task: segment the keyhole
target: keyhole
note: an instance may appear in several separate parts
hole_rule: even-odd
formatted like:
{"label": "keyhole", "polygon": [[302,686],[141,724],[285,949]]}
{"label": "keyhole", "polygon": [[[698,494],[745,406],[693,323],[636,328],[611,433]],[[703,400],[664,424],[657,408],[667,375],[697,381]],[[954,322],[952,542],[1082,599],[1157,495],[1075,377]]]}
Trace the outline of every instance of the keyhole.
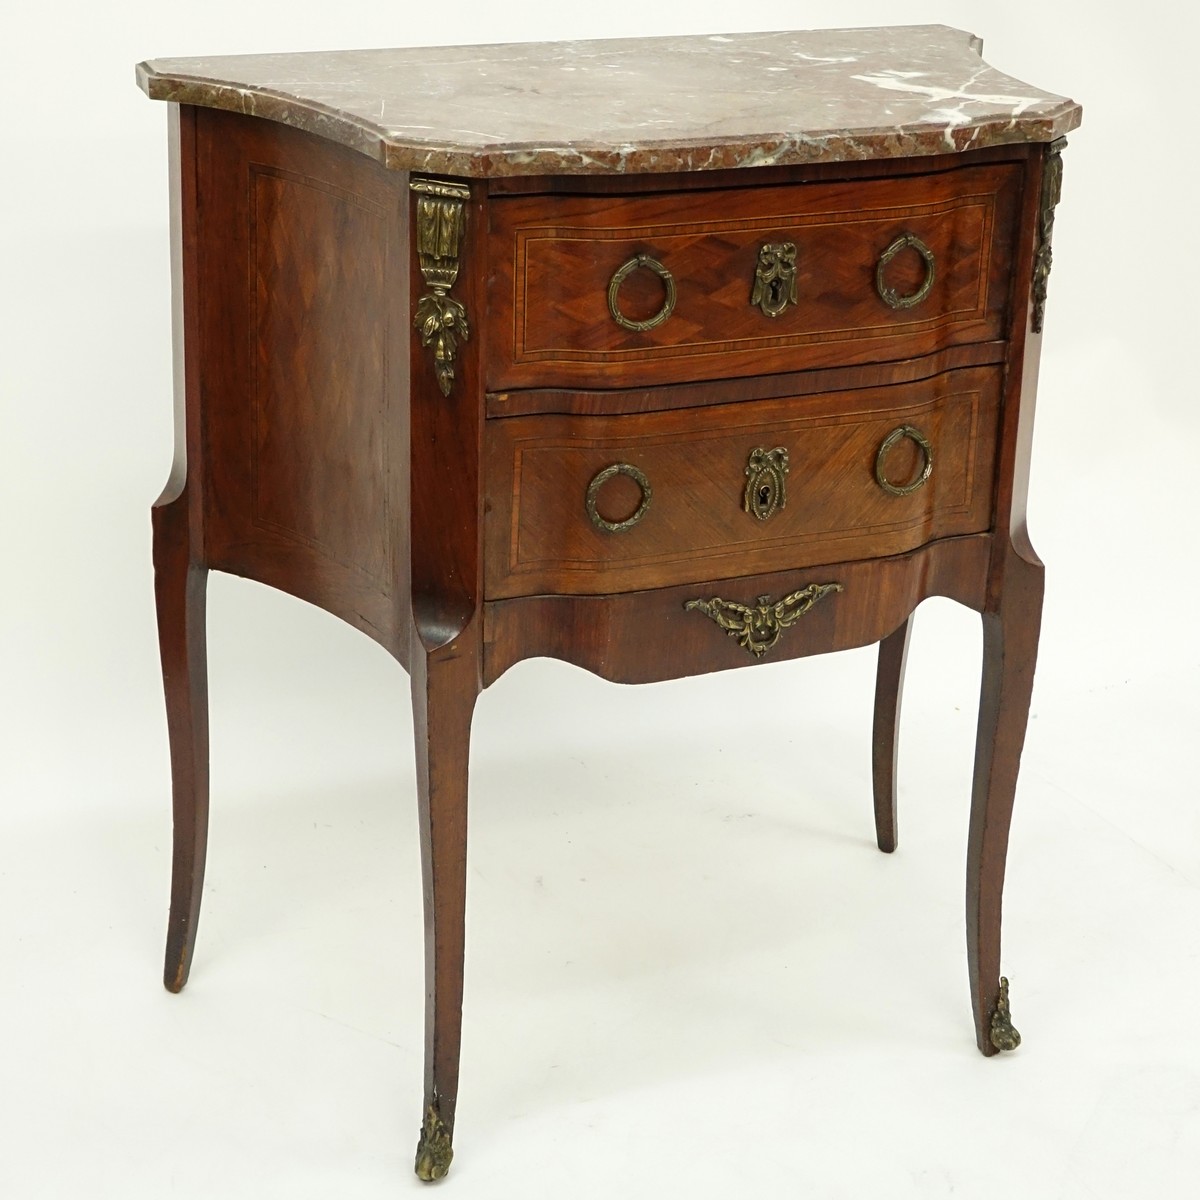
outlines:
{"label": "keyhole", "polygon": [[780,305],[783,297],[783,280],[777,279],[771,282],[770,286],[772,307],[776,307]]}
{"label": "keyhole", "polygon": [[760,505],[767,506],[770,499],[770,489],[768,485],[764,485],[759,488],[758,496]]}

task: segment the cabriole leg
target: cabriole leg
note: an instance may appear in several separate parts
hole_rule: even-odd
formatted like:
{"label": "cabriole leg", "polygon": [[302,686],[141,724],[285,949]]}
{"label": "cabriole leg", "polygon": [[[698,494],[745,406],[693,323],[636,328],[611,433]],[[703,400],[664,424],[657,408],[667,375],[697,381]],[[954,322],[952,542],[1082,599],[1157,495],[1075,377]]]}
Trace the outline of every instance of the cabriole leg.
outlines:
{"label": "cabriole leg", "polygon": [[424,1107],[414,1170],[422,1181],[431,1181],[445,1176],[450,1166],[458,1084],[462,1015],[466,865],[468,763],[472,714],[479,687],[478,661],[472,653],[456,650],[455,642],[432,653],[414,650],[412,681],[425,919],[426,1021]]}
{"label": "cabriole leg", "polygon": [[170,749],[173,813],[173,853],[170,909],[163,982],[171,992],[179,992],[187,982],[195,943],[205,868],[209,797],[208,709],[205,616],[207,569],[192,559],[187,524],[186,492],[173,501],[152,510],[157,620]]}
{"label": "cabriole leg", "polygon": [[984,639],[982,683],[969,836],[967,882],[967,934],[969,973],[978,1048],[985,1056],[1016,1047],[1020,1039],[1012,1025],[1008,1007],[1008,983],[1000,979],[1002,898],[1009,833],[1021,753],[1026,731],[1039,638],[1045,570],[1030,550],[1028,559],[1010,548],[1004,568],[1004,582],[996,609],[983,614]]}
{"label": "cabriole leg", "polygon": [[912,619],[911,615],[900,627],[880,643],[877,671],[872,750],[874,809],[877,843],[880,850],[886,853],[893,853],[897,845],[897,819],[896,778],[899,728],[903,685]]}

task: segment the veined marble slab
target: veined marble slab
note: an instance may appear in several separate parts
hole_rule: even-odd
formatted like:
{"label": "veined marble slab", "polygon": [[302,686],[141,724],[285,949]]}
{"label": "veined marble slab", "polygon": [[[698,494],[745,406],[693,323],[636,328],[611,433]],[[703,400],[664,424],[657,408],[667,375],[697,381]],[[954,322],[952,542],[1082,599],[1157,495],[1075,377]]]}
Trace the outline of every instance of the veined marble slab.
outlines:
{"label": "veined marble slab", "polygon": [[154,99],[237,111],[293,125],[368,154],[392,168],[470,177],[687,171],[937,154],[1015,142],[1050,141],[1080,124],[1080,105],[1011,78],[982,61],[980,39],[944,25],[839,30],[162,59],[138,64],[137,83]]}

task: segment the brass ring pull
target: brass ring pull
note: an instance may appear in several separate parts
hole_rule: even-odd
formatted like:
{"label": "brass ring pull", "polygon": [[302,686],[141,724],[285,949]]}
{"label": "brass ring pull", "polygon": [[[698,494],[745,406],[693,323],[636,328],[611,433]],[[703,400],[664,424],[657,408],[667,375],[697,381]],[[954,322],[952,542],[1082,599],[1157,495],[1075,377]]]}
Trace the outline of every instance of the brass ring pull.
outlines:
{"label": "brass ring pull", "polygon": [[[890,494],[896,496],[904,496],[913,493],[927,482],[931,475],[933,467],[933,458],[931,442],[919,430],[910,425],[902,425],[894,430],[884,439],[877,453],[875,465],[875,478],[881,488]],[[903,438],[909,438],[921,449],[923,460],[923,469],[914,481],[904,486],[897,486],[887,479],[884,472],[884,464],[888,454]]]}
{"label": "brass ring pull", "polygon": [[[589,518],[594,526],[599,530],[610,533],[624,532],[637,524],[644,516],[649,506],[652,496],[652,489],[646,476],[637,468],[627,463],[618,463],[601,470],[591,481],[587,490],[585,504]],[[602,517],[597,510],[597,497],[600,489],[605,482],[619,474],[627,475],[638,484],[642,492],[642,498],[635,512],[626,520],[618,522],[611,522]]]}
{"label": "brass ring pull", "polygon": [[[933,254],[921,239],[909,232],[894,240],[879,258],[876,270],[876,288],[882,300],[891,308],[900,310],[914,308],[927,298],[933,286],[935,278],[935,260]],[[909,248],[915,250],[924,260],[926,271],[925,279],[917,290],[909,295],[903,296],[885,282],[885,270],[892,260],[902,251]]]}
{"label": "brass ring pull", "polygon": [[[644,332],[663,324],[672,313],[676,300],[675,282],[669,270],[657,260],[647,254],[638,254],[620,266],[611,278],[607,295],[609,312],[615,322],[624,329],[636,332]],[[659,311],[647,320],[632,321],[621,313],[617,304],[618,291],[625,280],[634,270],[643,267],[657,274],[663,282],[666,294],[663,305]]]}

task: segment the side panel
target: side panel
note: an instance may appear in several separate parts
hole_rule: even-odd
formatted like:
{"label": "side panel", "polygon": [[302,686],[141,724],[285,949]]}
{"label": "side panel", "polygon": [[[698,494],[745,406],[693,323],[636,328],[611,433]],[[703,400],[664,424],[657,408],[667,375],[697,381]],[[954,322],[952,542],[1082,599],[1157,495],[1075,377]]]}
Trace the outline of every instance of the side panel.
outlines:
{"label": "side panel", "polygon": [[350,622],[404,658],[407,461],[407,274],[402,178],[343,148],[272,122],[207,110],[197,110],[203,426],[209,471],[206,499],[207,558],[212,567],[259,580],[310,601]]}

